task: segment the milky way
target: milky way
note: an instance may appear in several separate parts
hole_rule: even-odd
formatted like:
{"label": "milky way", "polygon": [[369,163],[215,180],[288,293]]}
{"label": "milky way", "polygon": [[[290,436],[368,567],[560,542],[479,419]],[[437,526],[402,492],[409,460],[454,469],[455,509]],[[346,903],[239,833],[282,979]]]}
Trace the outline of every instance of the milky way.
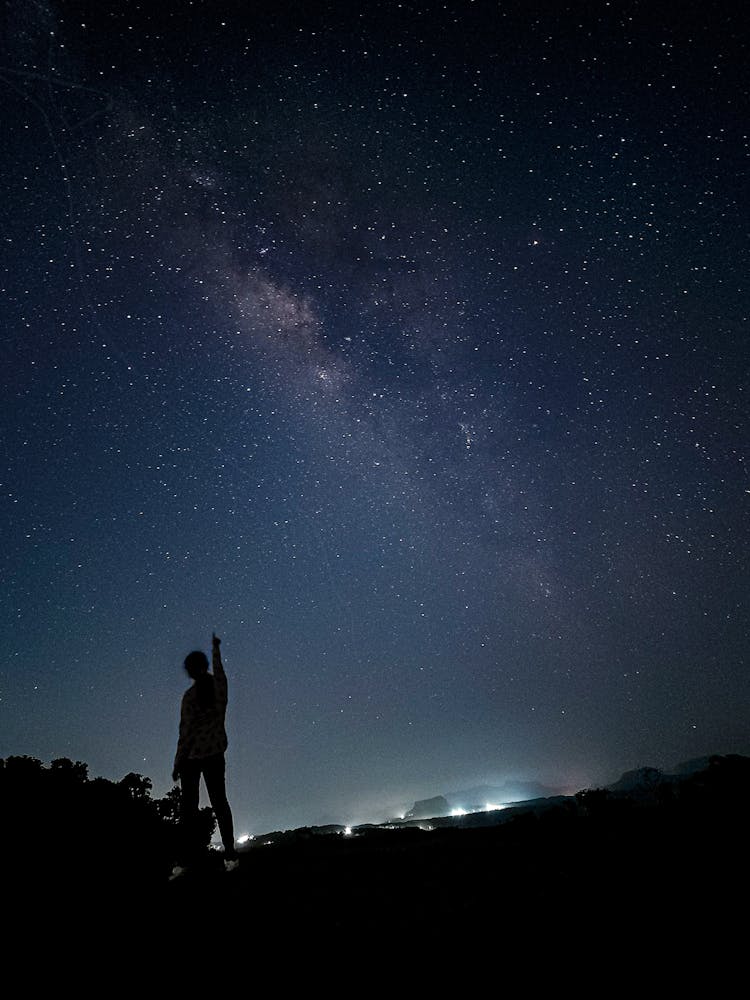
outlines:
{"label": "milky way", "polygon": [[384,817],[415,798],[519,776],[566,788],[601,782],[642,763],[666,768],[706,753],[750,751],[746,550],[748,542],[746,260],[747,51],[738,8],[695,4],[305,4],[165,3],[8,3],[0,63],[3,110],[3,252],[0,315],[3,367],[1,753],[84,759],[95,774],[147,773],[160,793],[169,786],[186,652],[220,633],[230,682],[230,788],[239,830]]}

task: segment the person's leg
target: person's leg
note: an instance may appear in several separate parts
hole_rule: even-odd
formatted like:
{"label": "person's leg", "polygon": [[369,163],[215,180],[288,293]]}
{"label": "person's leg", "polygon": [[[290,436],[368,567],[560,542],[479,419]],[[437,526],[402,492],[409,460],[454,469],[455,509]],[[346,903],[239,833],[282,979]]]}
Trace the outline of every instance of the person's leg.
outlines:
{"label": "person's leg", "polygon": [[218,823],[226,858],[233,858],[236,854],[234,842],[233,818],[226,794],[225,783],[225,759],[223,753],[203,760],[203,772],[209,797]]}
{"label": "person's leg", "polygon": [[179,769],[181,790],[180,807],[180,823],[181,861],[183,865],[189,865],[195,863],[198,855],[197,840],[197,833],[199,809],[199,800],[200,766],[197,761],[186,760],[182,764]]}

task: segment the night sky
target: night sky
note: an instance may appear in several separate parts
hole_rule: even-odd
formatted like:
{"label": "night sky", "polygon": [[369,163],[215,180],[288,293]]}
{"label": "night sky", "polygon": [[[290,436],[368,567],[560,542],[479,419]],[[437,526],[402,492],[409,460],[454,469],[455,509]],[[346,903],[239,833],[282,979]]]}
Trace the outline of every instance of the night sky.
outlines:
{"label": "night sky", "polygon": [[639,764],[665,768],[710,752],[750,752],[750,674],[748,670],[748,405],[746,172],[748,106],[743,8],[740,3],[558,2],[262,3],[11,0],[2,8],[0,332],[2,367],[0,753],[86,760],[92,775],[148,774],[158,795],[170,788],[186,653],[220,634],[230,686],[228,777],[238,833],[335,820],[382,819],[417,798],[522,777],[571,790],[606,781]]}

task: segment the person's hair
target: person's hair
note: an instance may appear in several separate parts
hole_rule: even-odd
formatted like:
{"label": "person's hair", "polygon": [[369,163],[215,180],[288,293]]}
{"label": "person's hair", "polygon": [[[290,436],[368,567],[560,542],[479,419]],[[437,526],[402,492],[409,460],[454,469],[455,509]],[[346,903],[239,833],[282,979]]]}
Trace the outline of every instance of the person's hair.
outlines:
{"label": "person's hair", "polygon": [[196,680],[202,675],[207,673],[209,664],[207,656],[204,652],[196,650],[188,654],[185,659],[184,664],[186,670],[190,677]]}
{"label": "person's hair", "polygon": [[201,651],[193,651],[185,658],[184,665],[189,676],[194,680],[198,701],[204,707],[210,706],[215,701],[214,684],[214,679],[208,672],[208,657]]}

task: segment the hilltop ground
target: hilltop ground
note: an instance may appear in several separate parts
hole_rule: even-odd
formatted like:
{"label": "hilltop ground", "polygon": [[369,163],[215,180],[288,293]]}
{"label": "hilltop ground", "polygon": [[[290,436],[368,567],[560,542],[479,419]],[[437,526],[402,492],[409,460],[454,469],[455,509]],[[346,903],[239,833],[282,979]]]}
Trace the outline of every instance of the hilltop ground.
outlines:
{"label": "hilltop ground", "polygon": [[717,757],[707,770],[686,780],[623,793],[595,790],[540,808],[521,808],[495,825],[475,826],[471,815],[434,829],[373,827],[347,834],[301,830],[256,841],[242,853],[239,870],[224,874],[220,854],[208,855],[204,870],[170,882],[166,870],[144,866],[137,851],[130,866],[121,844],[116,854],[84,849],[59,853],[51,836],[42,858],[11,864],[5,854],[6,911],[33,920],[39,914],[58,926],[74,903],[86,926],[100,928],[113,918],[177,940],[192,927],[219,924],[224,941],[339,943],[374,940],[386,933],[394,940],[450,940],[456,945],[494,939],[508,945],[521,939],[550,940],[575,929],[578,935],[599,931],[618,937],[626,928],[690,937],[731,931],[747,892],[747,825],[745,809],[750,759]]}

